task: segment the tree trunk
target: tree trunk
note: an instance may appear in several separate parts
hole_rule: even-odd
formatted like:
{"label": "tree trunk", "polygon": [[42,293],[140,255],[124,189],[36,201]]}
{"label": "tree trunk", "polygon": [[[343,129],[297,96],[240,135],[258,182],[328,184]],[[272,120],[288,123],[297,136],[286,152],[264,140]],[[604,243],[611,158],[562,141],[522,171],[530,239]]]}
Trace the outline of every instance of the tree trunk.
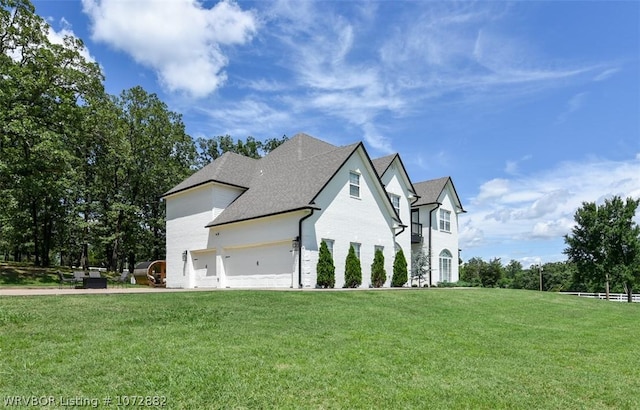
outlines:
{"label": "tree trunk", "polygon": [[89,244],[85,243],[82,246],[82,252],[80,261],[80,265],[81,265],[83,270],[87,270],[89,269],[88,256],[88,245]]}
{"label": "tree trunk", "polygon": [[39,244],[38,223],[38,219],[37,204],[35,200],[31,200],[31,212],[33,228],[34,251],[35,257],[35,265],[40,267],[40,253]]}
{"label": "tree trunk", "polygon": [[627,301],[628,303],[632,303],[633,301],[633,291],[632,284],[628,282],[626,283],[625,284],[625,288],[627,295]]}
{"label": "tree trunk", "polygon": [[135,265],[135,256],[133,252],[129,252],[128,265],[128,271],[131,273],[133,273]]}
{"label": "tree trunk", "polygon": [[609,301],[609,292],[610,294],[609,288],[610,290],[609,283],[609,274],[607,273],[605,274],[606,280],[605,290],[606,292],[606,300]]}

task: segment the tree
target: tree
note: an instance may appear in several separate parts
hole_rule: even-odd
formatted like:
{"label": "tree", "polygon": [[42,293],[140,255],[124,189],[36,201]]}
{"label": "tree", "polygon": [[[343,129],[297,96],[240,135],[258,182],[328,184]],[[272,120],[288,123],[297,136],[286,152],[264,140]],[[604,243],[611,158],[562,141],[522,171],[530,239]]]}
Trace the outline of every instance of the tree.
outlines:
{"label": "tree", "polygon": [[271,138],[264,141],[260,141],[249,135],[244,141],[239,139],[235,141],[230,135],[227,135],[210,138],[205,138],[201,137],[196,140],[196,144],[198,148],[198,165],[205,166],[222,155],[227,152],[231,152],[246,156],[251,158],[258,159],[272,151],[288,139],[285,134],[282,138]]}
{"label": "tree", "polygon": [[493,258],[488,264],[484,264],[480,272],[480,280],[483,287],[495,287],[499,282],[503,275],[503,269],[500,258]]}
{"label": "tree", "polygon": [[386,271],[384,267],[384,255],[381,249],[375,249],[374,260],[371,266],[371,281],[372,285],[376,288],[382,287],[386,281]]}
{"label": "tree", "polygon": [[406,283],[408,278],[407,263],[402,249],[399,249],[396,253],[394,260],[393,270],[393,274],[391,286],[394,287],[402,287]]}
{"label": "tree", "polygon": [[76,147],[82,144],[83,135],[79,131],[84,108],[94,96],[103,94],[102,75],[97,64],[86,61],[82,55],[84,46],[80,40],[67,36],[61,45],[49,42],[47,35],[49,28],[45,21],[35,13],[35,7],[27,0],[0,0],[0,116],[0,177],[1,195],[11,197],[21,212],[11,215],[8,223],[30,236],[28,253],[33,253],[37,265],[49,266],[51,252],[58,246],[66,217],[72,210],[77,159]]}
{"label": "tree", "polygon": [[322,241],[320,245],[319,256],[318,262],[316,267],[317,277],[317,287],[324,288],[333,288],[335,285],[335,268],[333,258],[325,241]]}
{"label": "tree", "polygon": [[353,247],[351,245],[346,259],[345,266],[345,281],[344,288],[356,288],[361,285],[362,281],[362,277],[361,266],[360,261],[356,255]]}
{"label": "tree", "polygon": [[418,280],[418,286],[421,286],[431,268],[431,259],[428,254],[423,251],[425,250],[421,248],[420,250],[412,255],[412,266],[411,277],[412,285],[414,280]]}
{"label": "tree", "polygon": [[616,196],[611,199],[606,199],[603,204],[599,206],[594,202],[583,202],[582,207],[577,210],[574,216],[576,224],[572,230],[571,234],[565,236],[565,243],[569,246],[564,250],[570,261],[575,263],[577,268],[576,279],[592,285],[604,285],[608,295],[609,283],[619,284],[625,288],[629,302],[631,302],[633,289],[640,281],[640,228],[634,219],[640,199],[627,198],[625,203],[620,197]]}
{"label": "tree", "polygon": [[470,284],[472,286],[482,286],[481,277],[481,272],[486,264],[480,257],[473,257],[465,264],[463,266],[460,271],[460,280]]}

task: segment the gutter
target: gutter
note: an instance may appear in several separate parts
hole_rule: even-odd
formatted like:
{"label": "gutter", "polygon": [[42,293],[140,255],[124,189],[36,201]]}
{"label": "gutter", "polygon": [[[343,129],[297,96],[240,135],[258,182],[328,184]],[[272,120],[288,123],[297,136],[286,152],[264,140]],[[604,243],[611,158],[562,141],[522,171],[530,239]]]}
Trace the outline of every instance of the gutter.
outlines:
{"label": "gutter", "polygon": [[432,253],[432,213],[438,209],[441,204],[442,203],[436,202],[436,207],[429,212],[429,232],[428,237],[429,245],[428,250],[429,258],[429,287],[432,287],[433,258]]}
{"label": "gutter", "polygon": [[303,217],[299,220],[298,239],[298,285],[301,290],[303,288],[302,279],[302,227],[303,221],[311,217],[314,213],[315,208],[309,208],[311,212],[307,215]]}

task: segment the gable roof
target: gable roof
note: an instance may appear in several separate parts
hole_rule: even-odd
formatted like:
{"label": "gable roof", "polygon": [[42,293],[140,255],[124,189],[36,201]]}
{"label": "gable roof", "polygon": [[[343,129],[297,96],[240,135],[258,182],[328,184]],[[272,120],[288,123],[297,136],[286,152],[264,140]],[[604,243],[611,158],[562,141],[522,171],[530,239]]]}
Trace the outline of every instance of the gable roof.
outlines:
{"label": "gable roof", "polygon": [[372,163],[380,179],[389,168],[393,162],[397,160],[400,166],[402,172],[402,176],[405,180],[405,184],[407,184],[410,193],[417,197],[419,197],[415,188],[406,170],[399,154],[396,153],[372,160]]}
{"label": "gable roof", "polygon": [[165,193],[163,197],[167,196],[211,182],[216,182],[243,188],[248,188],[250,184],[254,169],[258,160],[234,153],[230,152],[226,152],[218,158],[195,173]]}
{"label": "gable roof", "polygon": [[447,176],[436,179],[415,183],[414,185],[417,194],[420,198],[411,206],[414,207],[425,205],[429,205],[438,203],[438,200],[441,194],[449,183],[454,195],[453,199],[459,209],[459,212],[466,212],[463,208],[460,200],[454,186],[451,178]]}
{"label": "gable roof", "polygon": [[372,160],[372,163],[379,177],[383,177],[382,176],[386,171],[389,167],[397,155],[398,154],[392,154],[384,157],[378,158]]}
{"label": "gable roof", "polygon": [[[211,227],[305,209],[319,209],[314,205],[314,200],[350,157],[359,150],[371,167],[372,176],[379,182],[378,189],[384,193],[384,188],[377,173],[377,167],[370,158],[361,142],[342,147],[338,147],[302,133],[286,141],[263,158],[257,160],[232,153],[226,153],[167,192],[164,197],[208,183],[221,183],[246,189],[211,222],[205,227]],[[388,197],[384,195],[390,212],[396,213]],[[387,168],[398,154],[388,157]]]}
{"label": "gable roof", "polygon": [[[250,188],[229,205],[217,218],[209,223],[207,227],[215,226],[298,210],[314,208],[313,201],[317,195],[347,160],[362,145],[358,143],[343,147],[336,147],[327,143],[317,144],[315,139],[303,134],[298,134],[265,157],[259,160],[254,170]],[[309,152],[308,149],[317,149],[321,152]]]}

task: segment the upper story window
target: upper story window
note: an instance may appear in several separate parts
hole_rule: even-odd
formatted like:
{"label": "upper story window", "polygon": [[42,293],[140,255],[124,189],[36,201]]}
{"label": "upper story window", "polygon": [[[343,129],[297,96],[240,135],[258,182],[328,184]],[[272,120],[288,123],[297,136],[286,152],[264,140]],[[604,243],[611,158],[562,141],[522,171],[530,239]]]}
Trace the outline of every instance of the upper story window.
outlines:
{"label": "upper story window", "polygon": [[356,198],[360,198],[360,174],[356,172],[352,171],[350,173],[349,186],[350,184],[350,196]]}
{"label": "upper story window", "polygon": [[451,232],[451,212],[446,210],[441,209],[440,212],[440,219],[439,221],[440,225],[440,230],[443,231],[447,232]]}
{"label": "upper story window", "polygon": [[397,214],[400,215],[400,196],[393,194],[389,194],[390,199],[393,206],[396,211]]}

